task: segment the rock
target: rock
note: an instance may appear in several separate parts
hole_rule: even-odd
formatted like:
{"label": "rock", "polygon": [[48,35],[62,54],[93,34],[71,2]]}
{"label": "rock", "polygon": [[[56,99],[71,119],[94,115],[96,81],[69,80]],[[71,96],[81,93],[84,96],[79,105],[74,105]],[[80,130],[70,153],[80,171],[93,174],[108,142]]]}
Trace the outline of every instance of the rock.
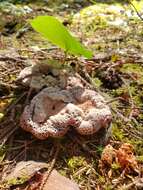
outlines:
{"label": "rock", "polygon": [[61,175],[55,170],[53,170],[46,183],[44,186],[43,190],[79,190],[79,188],[77,184],[69,179]]}
{"label": "rock", "polygon": [[17,6],[9,2],[5,1],[6,2],[0,2],[0,18],[1,16],[0,25],[0,29],[3,35],[8,35],[13,33],[17,31],[17,27],[16,27],[18,23],[22,24],[24,27],[25,20],[24,20],[25,18],[24,17],[29,14],[33,11],[30,7],[26,6],[23,6],[23,7],[19,5]]}

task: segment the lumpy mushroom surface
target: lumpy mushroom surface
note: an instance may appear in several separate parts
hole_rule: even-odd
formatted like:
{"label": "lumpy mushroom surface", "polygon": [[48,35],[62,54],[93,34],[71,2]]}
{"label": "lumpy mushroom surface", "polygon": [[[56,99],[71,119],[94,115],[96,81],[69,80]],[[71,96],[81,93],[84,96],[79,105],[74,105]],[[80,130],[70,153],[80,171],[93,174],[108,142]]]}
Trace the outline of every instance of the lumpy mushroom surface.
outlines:
{"label": "lumpy mushroom surface", "polygon": [[20,120],[20,124],[23,129],[31,133],[35,136],[40,139],[45,139],[49,137],[49,136],[53,137],[57,137],[65,135],[68,130],[71,126],[81,135],[89,135],[95,133],[101,129],[101,128],[105,128],[109,126],[111,122],[112,116],[109,108],[106,104],[104,98],[100,94],[93,90],[86,88],[82,83],[80,79],[73,75],[69,74],[66,78],[66,82],[63,86],[62,84],[53,86],[48,85],[43,89],[31,100],[30,104],[26,106]]}

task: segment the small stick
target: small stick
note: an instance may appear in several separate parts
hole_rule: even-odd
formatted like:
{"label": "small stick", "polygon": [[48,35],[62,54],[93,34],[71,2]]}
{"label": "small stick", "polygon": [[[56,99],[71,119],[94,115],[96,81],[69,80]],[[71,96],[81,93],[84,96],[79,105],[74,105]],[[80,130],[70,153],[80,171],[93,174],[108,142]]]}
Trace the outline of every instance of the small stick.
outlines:
{"label": "small stick", "polygon": [[17,99],[17,100],[12,104],[8,107],[5,113],[5,115],[11,110],[12,110],[15,105],[28,93],[26,92],[25,92],[18,98]]}
{"label": "small stick", "polygon": [[11,99],[11,98],[15,98],[17,96],[11,95],[7,95],[9,96],[4,96],[0,97],[0,100]]}
{"label": "small stick", "polygon": [[137,179],[127,185],[126,185],[122,187],[120,187],[120,190],[128,190],[132,188],[134,187],[132,186],[137,186],[138,183],[139,185],[140,190],[142,187],[143,189],[143,178],[137,178]]}
{"label": "small stick", "polygon": [[121,97],[116,97],[110,100],[106,101],[106,104],[110,104],[116,101],[121,100],[125,100]]}
{"label": "small stick", "polygon": [[135,6],[131,1],[132,0],[129,0],[129,4],[132,6],[139,18],[143,21],[143,17],[142,16],[139,12]]}
{"label": "small stick", "polygon": [[50,167],[49,166],[48,170],[44,176],[44,177],[41,184],[40,185],[39,190],[43,190],[44,187],[53,169],[57,159],[60,149],[60,144],[58,143],[56,143],[56,149],[53,159],[52,159]]}
{"label": "small stick", "polygon": [[11,84],[5,83],[1,81],[0,82],[0,86],[5,86],[3,87],[15,89],[19,87],[18,86]]}

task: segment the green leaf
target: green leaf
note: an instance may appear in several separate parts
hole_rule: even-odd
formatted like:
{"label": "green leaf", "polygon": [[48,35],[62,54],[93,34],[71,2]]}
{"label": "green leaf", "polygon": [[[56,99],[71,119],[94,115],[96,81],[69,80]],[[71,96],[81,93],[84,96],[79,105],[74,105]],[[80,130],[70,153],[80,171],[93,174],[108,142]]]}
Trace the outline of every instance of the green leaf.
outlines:
{"label": "green leaf", "polygon": [[34,19],[30,21],[30,23],[35,30],[41,34],[47,39],[54,44],[65,50],[65,51],[74,55],[81,55],[85,57],[90,58],[92,57],[92,52],[83,47],[78,40],[70,34],[64,25],[54,17],[52,16],[39,16]]}

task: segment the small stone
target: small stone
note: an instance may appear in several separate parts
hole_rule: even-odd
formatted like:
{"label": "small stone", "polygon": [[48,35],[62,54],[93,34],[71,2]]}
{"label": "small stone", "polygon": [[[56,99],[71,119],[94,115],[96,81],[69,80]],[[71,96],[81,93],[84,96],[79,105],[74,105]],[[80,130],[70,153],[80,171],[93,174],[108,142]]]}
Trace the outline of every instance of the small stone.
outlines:
{"label": "small stone", "polygon": [[69,179],[65,177],[60,174],[55,170],[53,170],[48,179],[45,185],[44,186],[43,190],[79,190],[79,188],[77,184],[73,181],[72,181]]}

